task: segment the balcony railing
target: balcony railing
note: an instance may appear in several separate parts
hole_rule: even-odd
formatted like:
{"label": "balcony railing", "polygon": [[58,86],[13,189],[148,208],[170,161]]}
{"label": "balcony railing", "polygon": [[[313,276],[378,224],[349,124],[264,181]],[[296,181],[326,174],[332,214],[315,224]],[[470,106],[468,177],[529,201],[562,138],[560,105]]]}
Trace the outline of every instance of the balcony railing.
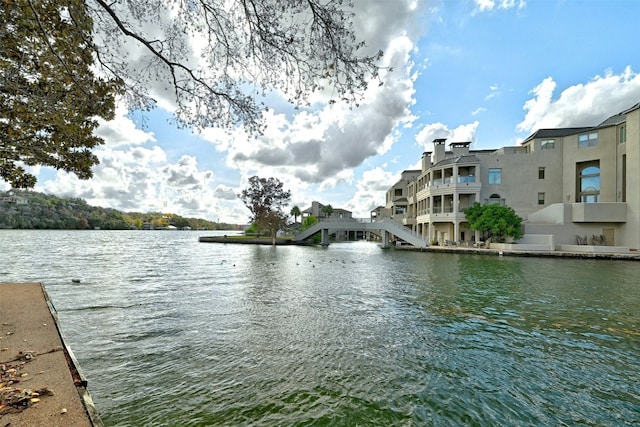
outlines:
{"label": "balcony railing", "polygon": [[444,184],[465,183],[474,183],[478,182],[475,176],[470,175],[470,176],[447,177],[443,179],[435,179],[432,181],[428,182],[423,186],[417,187],[417,192],[423,191],[425,189],[431,186],[439,186]]}
{"label": "balcony railing", "polygon": [[457,178],[457,182],[460,183],[471,183],[476,182],[475,176],[458,176]]}

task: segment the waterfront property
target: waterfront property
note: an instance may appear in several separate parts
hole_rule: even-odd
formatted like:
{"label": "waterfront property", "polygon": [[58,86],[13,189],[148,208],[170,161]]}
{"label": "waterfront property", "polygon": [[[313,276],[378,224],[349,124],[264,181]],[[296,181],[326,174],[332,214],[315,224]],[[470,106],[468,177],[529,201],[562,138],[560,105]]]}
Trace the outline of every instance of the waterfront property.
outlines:
{"label": "waterfront property", "polygon": [[421,169],[404,171],[400,180],[387,191],[385,206],[375,210],[371,216],[390,218],[422,236],[427,241],[441,245],[471,245],[483,239],[478,233],[469,229],[464,210],[474,203],[494,203],[510,206],[523,218],[524,236],[517,244],[524,250],[560,250],[621,252],[636,251],[640,246],[640,161],[640,103],[592,127],[541,129],[533,133],[518,146],[489,150],[470,150],[470,142],[451,142],[447,151],[445,138],[433,140],[433,151],[423,153]]}

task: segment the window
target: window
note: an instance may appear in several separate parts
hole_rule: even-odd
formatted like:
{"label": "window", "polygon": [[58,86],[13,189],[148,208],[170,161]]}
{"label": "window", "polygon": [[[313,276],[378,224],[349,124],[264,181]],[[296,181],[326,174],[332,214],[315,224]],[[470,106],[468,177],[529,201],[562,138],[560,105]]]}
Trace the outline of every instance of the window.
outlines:
{"label": "window", "polygon": [[395,189],[394,195],[397,197],[399,197],[403,195],[403,191],[402,188],[399,188]]}
{"label": "window", "polygon": [[538,179],[545,179],[545,167],[539,167],[538,170]]}
{"label": "window", "polygon": [[621,143],[621,144],[626,142],[626,125],[625,127],[624,125],[619,128],[619,143]]}
{"label": "window", "polygon": [[551,139],[552,140],[542,140],[541,143],[541,148],[542,150],[549,149],[555,149],[555,140]]}
{"label": "window", "polygon": [[600,170],[599,165],[592,162],[586,164],[580,165],[581,169],[579,169],[579,201],[583,203],[596,203],[599,201],[600,183]]}
{"label": "window", "polygon": [[488,172],[488,174],[489,184],[501,184],[501,169],[497,168],[490,168]]}
{"label": "window", "polygon": [[485,204],[497,204],[503,206],[505,206],[505,199],[502,199],[500,195],[498,194],[493,194],[488,198],[490,199],[485,199]]}
{"label": "window", "polygon": [[539,193],[538,194],[538,205],[544,205],[545,203],[545,193],[541,192]]}
{"label": "window", "polygon": [[596,146],[598,143],[598,135],[597,131],[592,133],[579,135],[578,142],[578,148],[583,148]]}

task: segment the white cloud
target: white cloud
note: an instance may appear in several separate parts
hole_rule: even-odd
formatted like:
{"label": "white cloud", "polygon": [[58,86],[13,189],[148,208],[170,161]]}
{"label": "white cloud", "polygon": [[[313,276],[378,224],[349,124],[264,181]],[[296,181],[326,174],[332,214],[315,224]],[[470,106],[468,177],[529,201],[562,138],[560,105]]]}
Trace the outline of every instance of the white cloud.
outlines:
{"label": "white cloud", "polygon": [[214,197],[224,200],[226,200],[233,201],[237,199],[237,193],[233,188],[226,186],[220,185],[215,189],[214,193]]}
{"label": "white cloud", "polygon": [[385,205],[385,193],[388,188],[400,179],[400,175],[386,171],[380,167],[364,171],[361,178],[357,184],[356,190],[352,198],[342,208],[352,211],[353,217],[360,218],[365,218],[370,216],[370,211],[377,207]]}
{"label": "white cloud", "polygon": [[112,147],[136,144],[139,145],[149,142],[156,142],[154,132],[147,132],[136,127],[135,123],[127,117],[127,111],[120,104],[116,110],[116,114],[114,119],[108,122],[98,117],[99,126],[96,130],[96,135],[104,139],[106,144]]}
{"label": "white cloud", "polygon": [[218,211],[214,191],[211,187],[214,177],[213,171],[199,169],[197,161],[193,156],[184,155],[175,163],[168,163],[166,154],[158,145],[151,148],[133,147],[113,149],[106,147],[96,152],[100,160],[100,164],[94,167],[94,176],[92,180],[82,181],[72,174],[58,172],[54,180],[46,181],[41,188],[46,192],[68,197],[79,197],[96,206],[110,207],[125,211],[137,211],[144,212],[155,211],[170,212],[185,216],[193,216],[205,218],[212,218],[211,212]]}
{"label": "white cloud", "polygon": [[617,75],[609,71],[603,76],[597,75],[590,81],[585,84],[577,84],[562,91],[557,99],[552,98],[557,85],[552,77],[547,77],[530,92],[534,97],[526,101],[523,108],[526,112],[525,118],[516,126],[517,131],[530,133],[538,129],[547,128],[590,126],[596,125],[608,117],[618,113],[640,101],[640,75],[634,72],[628,66],[622,73]]}
{"label": "white cloud", "polygon": [[433,148],[432,143],[434,139],[439,139],[446,138],[448,143],[453,142],[475,142],[477,130],[479,124],[478,120],[471,123],[462,125],[461,125],[453,129],[442,123],[432,123],[424,126],[416,136],[416,140],[417,144],[423,147],[425,151],[432,151]]}
{"label": "white cloud", "polygon": [[[398,36],[388,41],[384,64],[394,68],[393,72],[386,74],[383,85],[372,84],[367,90],[361,103],[356,107],[338,103],[301,111],[291,115],[269,111],[263,114],[268,125],[263,135],[257,137],[249,136],[241,128],[230,135],[215,131],[205,131],[202,135],[219,149],[226,152],[228,166],[239,170],[245,177],[257,174],[275,176],[284,181],[295,185],[316,184],[323,188],[330,188],[342,182],[352,182],[353,170],[369,158],[389,151],[399,136],[397,128],[410,126],[415,119],[409,108],[414,102],[414,76],[411,71],[410,53],[415,45],[406,36]],[[386,2],[381,2],[377,5],[388,6]]]}
{"label": "white cloud", "polygon": [[526,0],[474,0],[476,7],[476,11],[482,12],[491,11],[495,9],[502,9],[504,10],[516,8],[521,9],[526,6]]}
{"label": "white cloud", "polygon": [[500,85],[494,84],[489,87],[490,93],[484,98],[485,100],[486,101],[491,99],[499,95],[500,95]]}
{"label": "white cloud", "polygon": [[478,121],[474,121],[474,122],[467,124],[459,126],[451,131],[450,142],[475,142],[475,137],[479,123]]}

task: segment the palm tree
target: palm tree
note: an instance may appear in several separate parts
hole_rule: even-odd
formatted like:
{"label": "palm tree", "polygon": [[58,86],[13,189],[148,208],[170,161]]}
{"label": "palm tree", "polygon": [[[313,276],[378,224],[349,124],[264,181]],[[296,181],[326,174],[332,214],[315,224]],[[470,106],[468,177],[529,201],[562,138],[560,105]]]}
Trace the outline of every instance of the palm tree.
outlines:
{"label": "palm tree", "polygon": [[323,213],[326,218],[330,217],[334,210],[330,203],[327,205],[326,205],[321,208],[321,212]]}
{"label": "palm tree", "polygon": [[297,223],[297,217],[302,215],[300,208],[296,205],[295,207],[294,205],[290,212],[290,215],[294,216],[294,223]]}

